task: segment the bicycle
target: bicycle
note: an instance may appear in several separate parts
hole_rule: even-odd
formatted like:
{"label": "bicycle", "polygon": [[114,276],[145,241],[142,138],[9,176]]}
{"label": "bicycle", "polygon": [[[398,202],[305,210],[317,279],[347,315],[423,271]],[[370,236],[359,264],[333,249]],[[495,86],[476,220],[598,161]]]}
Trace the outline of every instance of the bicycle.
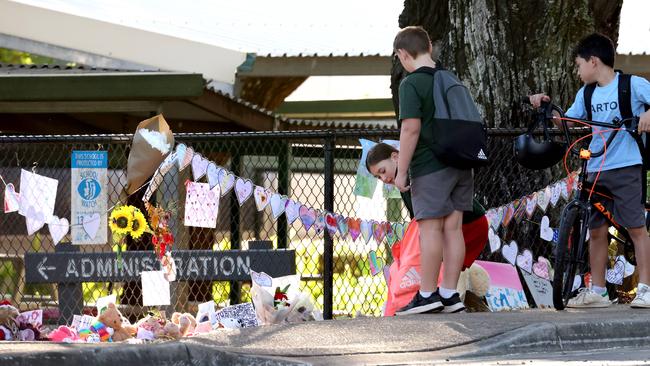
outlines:
{"label": "bicycle", "polygon": [[[608,194],[607,190],[597,185],[597,177],[595,186],[587,180],[587,164],[590,159],[602,156],[622,127],[626,127],[625,131],[632,134],[639,143],[637,129],[639,121],[638,117],[616,120],[609,123],[572,118],[568,120],[587,125],[612,129],[611,133],[601,151],[595,153],[583,148],[579,150],[574,146],[580,139],[569,145],[570,138],[567,120],[562,109],[550,103],[543,103],[537,112],[533,128],[540,122],[547,123],[552,120],[554,111],[560,115],[565,138],[564,150],[566,150],[565,160],[569,153],[579,157],[581,164],[581,169],[578,174],[577,181],[578,192],[574,199],[567,203],[562,212],[557,243],[554,254],[554,274],[552,282],[553,292],[553,303],[556,310],[563,310],[577,291],[574,284],[576,275],[580,274],[580,285],[584,284],[582,276],[588,271],[589,267],[587,238],[589,217],[592,210],[596,210],[604,216],[609,226],[615,228],[615,234],[608,230],[609,240],[613,240],[622,245],[625,258],[632,264],[636,265],[633,242],[627,230],[616,222],[612,214],[608,211],[603,203],[605,199],[612,199]],[[650,225],[650,217],[646,214],[646,230]],[[644,175],[643,200],[645,201],[645,173]],[[592,138],[599,138],[596,133]],[[545,134],[548,138],[548,134],[545,127]],[[559,148],[556,145],[555,154]],[[646,212],[649,206],[646,202]],[[533,130],[529,126],[529,133]]]}

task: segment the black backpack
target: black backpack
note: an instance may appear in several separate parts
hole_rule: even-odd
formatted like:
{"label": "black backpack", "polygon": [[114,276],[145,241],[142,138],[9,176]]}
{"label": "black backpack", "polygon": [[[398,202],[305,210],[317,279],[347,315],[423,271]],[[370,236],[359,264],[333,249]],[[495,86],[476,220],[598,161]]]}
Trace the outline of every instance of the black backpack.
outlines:
{"label": "black backpack", "polygon": [[[631,74],[626,74],[619,70],[615,70],[619,72],[618,81],[618,103],[622,118],[624,119],[633,117],[631,98]],[[640,134],[642,135],[633,134],[639,148],[643,161],[643,170],[650,170],[650,144],[647,140],[648,138],[647,133]],[[587,120],[592,120],[592,113],[591,104],[592,96],[595,90],[597,83],[593,83],[585,86],[583,93],[585,110],[587,111]],[[645,104],[645,109],[646,111],[650,109],[650,105]]]}
{"label": "black backpack", "polygon": [[489,163],[487,144],[487,128],[468,90],[458,79],[454,74],[441,68],[420,67],[414,73],[426,73],[433,76],[433,96],[435,109],[433,123],[433,139],[431,147],[436,158],[445,165],[461,169],[468,169],[482,167]]}

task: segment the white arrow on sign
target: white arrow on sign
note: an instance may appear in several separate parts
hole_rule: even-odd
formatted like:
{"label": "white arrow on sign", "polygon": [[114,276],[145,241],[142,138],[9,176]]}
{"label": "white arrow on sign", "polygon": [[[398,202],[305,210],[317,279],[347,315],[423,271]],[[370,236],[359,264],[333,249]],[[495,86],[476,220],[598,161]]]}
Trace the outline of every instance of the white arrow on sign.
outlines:
{"label": "white arrow on sign", "polygon": [[48,280],[48,277],[46,273],[45,274],[45,270],[54,270],[57,268],[53,266],[44,266],[45,262],[47,261],[47,257],[46,257],[37,265],[37,269],[38,271],[42,276],[45,280]]}

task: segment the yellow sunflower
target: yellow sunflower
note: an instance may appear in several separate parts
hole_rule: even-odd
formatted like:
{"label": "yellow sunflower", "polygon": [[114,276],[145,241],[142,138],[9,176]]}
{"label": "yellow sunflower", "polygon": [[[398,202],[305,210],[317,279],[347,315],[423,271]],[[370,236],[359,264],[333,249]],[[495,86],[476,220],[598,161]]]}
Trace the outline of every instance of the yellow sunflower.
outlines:
{"label": "yellow sunflower", "polygon": [[133,217],[131,230],[130,234],[132,238],[137,239],[146,231],[148,230],[148,225],[146,220],[142,212],[138,209],[133,209]]}
{"label": "yellow sunflower", "polygon": [[131,212],[129,208],[125,206],[120,207],[116,208],[111,212],[109,223],[110,230],[115,234],[124,235],[129,233],[132,225],[131,221],[133,220]]}

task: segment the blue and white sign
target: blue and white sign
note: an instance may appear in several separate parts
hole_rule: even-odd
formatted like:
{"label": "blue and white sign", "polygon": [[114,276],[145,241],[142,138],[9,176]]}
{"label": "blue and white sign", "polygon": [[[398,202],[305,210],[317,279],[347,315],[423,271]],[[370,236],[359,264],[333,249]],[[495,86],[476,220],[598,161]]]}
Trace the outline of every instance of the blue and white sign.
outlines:
{"label": "blue and white sign", "polygon": [[107,182],[108,151],[72,151],[71,201],[72,244],[103,244],[107,243]]}

